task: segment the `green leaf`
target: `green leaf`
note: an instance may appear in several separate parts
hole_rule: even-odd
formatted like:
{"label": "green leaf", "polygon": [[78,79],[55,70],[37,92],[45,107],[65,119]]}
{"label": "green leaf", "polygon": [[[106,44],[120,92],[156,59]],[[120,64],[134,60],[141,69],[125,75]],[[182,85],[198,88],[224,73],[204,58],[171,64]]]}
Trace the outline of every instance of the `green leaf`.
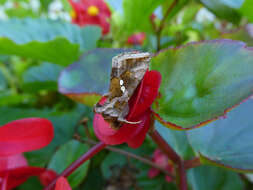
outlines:
{"label": "green leaf", "polygon": [[60,73],[63,68],[62,66],[50,63],[43,63],[38,66],[34,66],[29,68],[23,75],[24,85],[23,87],[25,91],[36,92],[40,90],[52,90],[56,91],[57,89],[57,80]]}
{"label": "green leaf", "polygon": [[[178,1],[171,11],[169,13],[166,20],[169,21],[173,17],[185,6],[191,1],[187,0],[178,0]],[[162,6],[162,8],[165,15],[167,11],[172,5],[172,2],[173,4],[175,0],[168,0],[164,2]]]}
{"label": "green leaf", "polygon": [[241,18],[239,13],[238,12],[239,9],[242,5],[244,1],[245,0],[197,0],[199,1],[206,7],[220,18],[225,19],[231,22],[237,23],[239,22]]}
{"label": "green leaf", "polygon": [[193,148],[197,153],[201,155],[202,161],[205,163],[212,164],[230,169],[233,169],[237,171],[253,171],[253,151],[252,153],[253,145],[252,141],[253,125],[252,111],[253,109],[253,99],[248,100],[227,114],[226,119],[221,119],[214,122],[205,127],[197,129],[191,130],[187,132],[189,141]]}
{"label": "green leaf", "polygon": [[[87,151],[88,151],[89,147],[86,145],[82,144],[75,140],[72,140],[67,143],[63,145],[56,151],[49,164],[48,169],[52,169],[58,173],[60,173],[65,169],[73,162],[76,160]],[[83,180],[87,174],[90,161],[88,160],[72,173],[68,178],[68,180],[72,188],[74,188],[78,186]]]}
{"label": "green leaf", "polygon": [[224,170],[220,168],[213,167],[207,166],[202,166],[195,168],[191,169],[188,173],[188,181],[192,188],[192,190],[239,190],[243,189],[243,183],[240,178],[236,173]]}
{"label": "green leaf", "polygon": [[101,165],[101,168],[103,176],[107,179],[109,179],[112,175],[113,173],[117,171],[125,165],[127,164],[127,160],[126,157],[120,154],[114,152],[110,152],[103,161]]}
{"label": "green leaf", "polygon": [[182,130],[186,128],[193,128],[201,126],[212,120],[217,119],[225,114],[228,110],[248,97],[253,93],[253,53],[251,48],[247,48],[244,43],[230,40],[215,40],[205,42],[193,43],[174,49],[169,49],[162,52],[152,59],[151,68],[160,72],[162,76],[162,82],[160,88],[161,97],[157,100],[157,104],[154,104],[153,108],[156,113],[157,119],[169,127],[176,129]]}
{"label": "green leaf", "polygon": [[244,0],[244,2],[240,9],[239,10],[240,13],[246,17],[247,17],[250,22],[253,22],[253,5],[251,0]]}
{"label": "green leaf", "polygon": [[158,122],[156,122],[155,125],[156,129],[163,138],[182,158],[187,159],[191,159],[194,155],[193,151],[190,145],[189,144],[185,131],[178,131],[166,128]]}
{"label": "green leaf", "polygon": [[50,62],[58,64],[65,66],[77,60],[80,54],[85,51],[96,47],[96,43],[99,38],[101,34],[99,27],[92,26],[81,28],[75,25],[68,23],[59,21],[55,21],[46,19],[32,19],[28,18],[26,19],[12,19],[5,21],[0,21],[0,50],[1,54],[22,56]]}
{"label": "green leaf", "polygon": [[253,46],[253,25],[251,24],[247,24],[249,25],[246,25],[233,31],[225,33],[224,33],[220,36],[223,38],[229,39],[242,41],[246,43],[248,47],[249,46]]}
{"label": "green leaf", "polygon": [[1,70],[0,71],[0,92],[6,89],[7,87],[7,82],[4,75],[3,74]]}
{"label": "green leaf", "polygon": [[145,3],[143,3],[143,0],[124,0],[123,3],[124,17],[123,15],[124,28],[124,32],[128,34],[129,35],[134,32],[139,31],[143,31],[145,32],[152,31],[152,25],[150,21],[150,17],[151,15],[154,11],[161,3],[165,2],[165,0],[145,0]]}
{"label": "green leaf", "polygon": [[113,57],[120,53],[127,51],[127,49],[96,49],[84,54],[79,61],[75,63],[64,69],[59,78],[58,83],[60,93],[65,95],[88,106],[92,106],[97,103],[101,96],[102,95],[108,92],[109,88],[111,67],[112,56]]}

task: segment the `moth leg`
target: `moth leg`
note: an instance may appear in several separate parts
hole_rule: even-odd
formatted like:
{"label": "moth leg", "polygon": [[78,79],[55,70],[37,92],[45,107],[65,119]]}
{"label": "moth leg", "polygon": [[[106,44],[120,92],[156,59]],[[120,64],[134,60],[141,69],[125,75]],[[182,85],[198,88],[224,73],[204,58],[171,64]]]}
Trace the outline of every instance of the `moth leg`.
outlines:
{"label": "moth leg", "polygon": [[119,117],[118,120],[120,122],[130,124],[137,124],[141,123],[141,121],[133,122],[127,120],[121,117]]}

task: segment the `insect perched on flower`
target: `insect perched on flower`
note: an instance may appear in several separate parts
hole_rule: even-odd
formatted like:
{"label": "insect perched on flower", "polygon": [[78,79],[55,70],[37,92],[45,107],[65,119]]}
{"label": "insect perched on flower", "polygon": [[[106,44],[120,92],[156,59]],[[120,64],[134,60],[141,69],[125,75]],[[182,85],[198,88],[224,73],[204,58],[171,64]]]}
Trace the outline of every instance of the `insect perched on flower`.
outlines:
{"label": "insect perched on flower", "polygon": [[148,71],[151,56],[149,53],[132,52],[121,54],[113,58],[112,61],[111,82],[110,84],[109,93],[102,98],[94,107],[95,114],[94,119],[94,127],[96,135],[99,139],[107,144],[120,144],[126,142],[130,146],[134,148],[138,147],[141,145],[152,122],[150,107],[157,95],[161,80],[161,76],[159,72],[155,71]]}

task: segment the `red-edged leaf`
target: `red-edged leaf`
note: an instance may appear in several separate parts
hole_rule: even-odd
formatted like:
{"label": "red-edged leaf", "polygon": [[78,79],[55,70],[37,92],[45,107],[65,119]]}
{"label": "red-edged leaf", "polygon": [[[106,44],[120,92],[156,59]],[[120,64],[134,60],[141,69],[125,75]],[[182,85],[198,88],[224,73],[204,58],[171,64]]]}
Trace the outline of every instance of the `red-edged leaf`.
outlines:
{"label": "red-edged leaf", "polygon": [[55,188],[55,190],[71,190],[71,188],[67,180],[65,179],[67,178],[61,177],[57,180]]}
{"label": "red-edged leaf", "polygon": [[248,47],[242,42],[227,40],[214,40],[212,41],[205,41],[197,43],[193,43],[173,49],[171,48],[163,51],[156,56],[152,58],[151,68],[160,72],[162,76],[162,81],[159,90],[161,96],[156,101],[153,107],[157,117],[164,125],[177,129],[192,129],[201,126],[206,123],[224,116],[229,110],[253,94],[253,49]]}
{"label": "red-edged leaf", "polygon": [[48,120],[39,118],[28,118],[26,119],[16,120],[5,125],[0,128],[0,156],[6,156],[39,149],[47,145],[52,141],[54,134],[52,123]]}

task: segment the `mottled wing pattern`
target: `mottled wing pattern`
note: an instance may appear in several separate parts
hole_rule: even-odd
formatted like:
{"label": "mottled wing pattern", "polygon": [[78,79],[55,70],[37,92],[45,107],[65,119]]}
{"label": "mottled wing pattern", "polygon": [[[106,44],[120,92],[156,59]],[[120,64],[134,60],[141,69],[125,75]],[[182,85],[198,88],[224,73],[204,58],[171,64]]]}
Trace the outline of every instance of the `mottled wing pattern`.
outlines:
{"label": "mottled wing pattern", "polygon": [[104,119],[111,123],[112,128],[118,128],[122,122],[129,123],[137,123],[135,122],[126,121],[125,118],[129,111],[128,102],[130,98],[133,94],[138,85],[142,79],[149,66],[149,64],[151,57],[149,53],[131,52],[127,53],[123,53],[116,56],[112,59],[112,66],[110,87],[109,92],[107,96],[107,100],[102,106],[97,104],[95,107],[95,112],[103,115]]}

